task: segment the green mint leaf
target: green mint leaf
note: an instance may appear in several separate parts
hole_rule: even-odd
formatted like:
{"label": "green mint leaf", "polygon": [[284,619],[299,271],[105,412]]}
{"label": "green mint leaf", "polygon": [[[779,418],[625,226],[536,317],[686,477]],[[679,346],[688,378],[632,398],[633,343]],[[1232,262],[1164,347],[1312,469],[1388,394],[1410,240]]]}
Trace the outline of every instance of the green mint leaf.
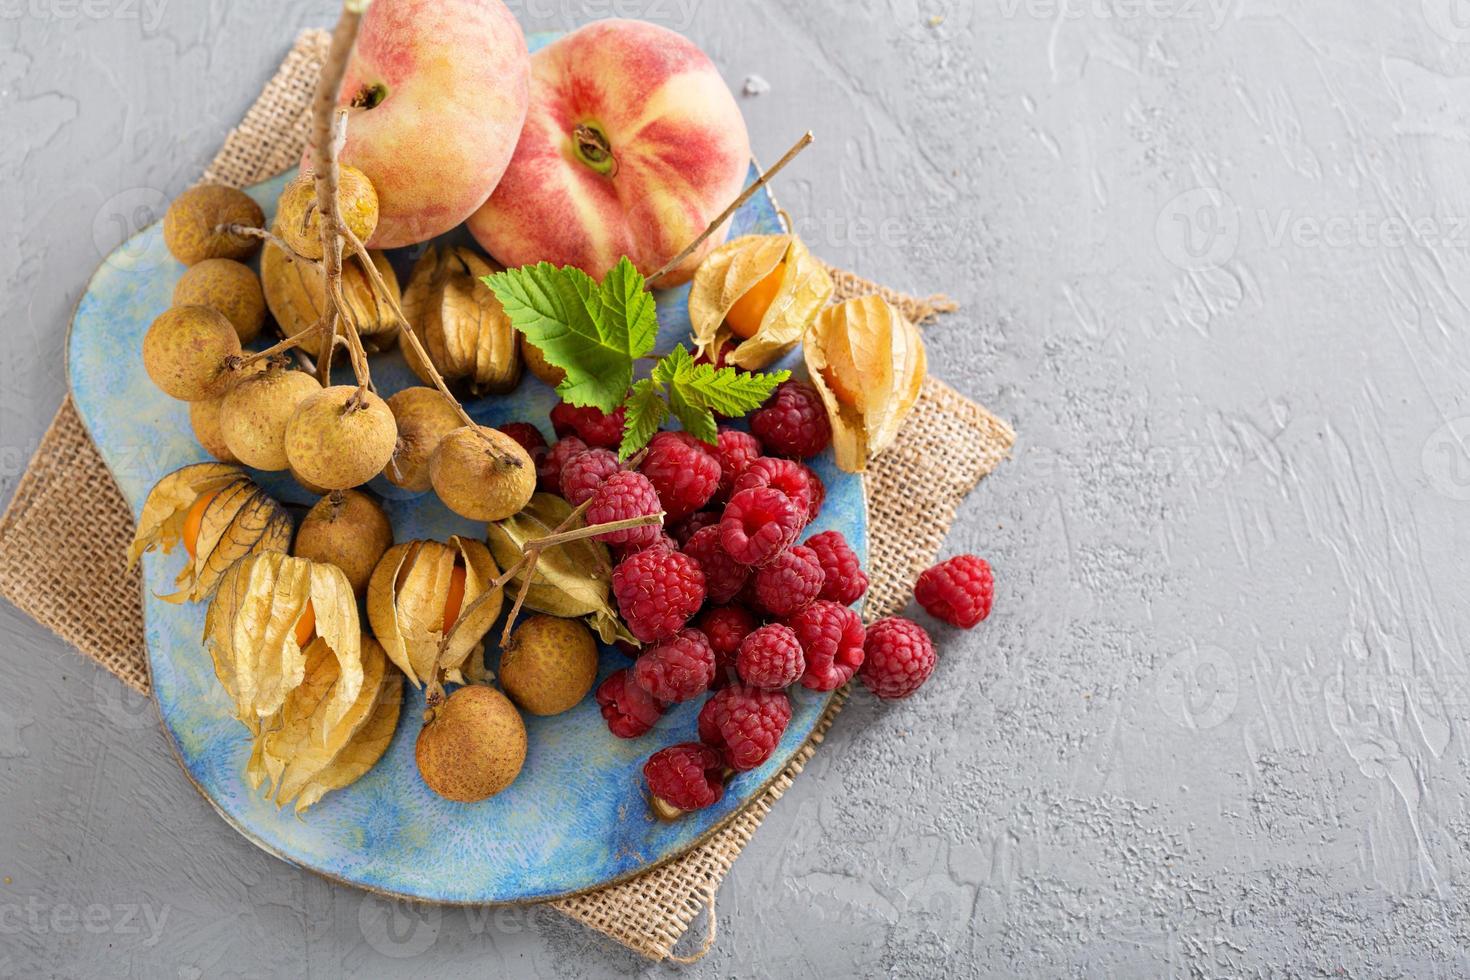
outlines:
{"label": "green mint leaf", "polygon": [[602,302],[608,314],[607,323],[618,331],[617,340],[633,360],[651,352],[657,340],[658,324],[654,297],[647,289],[645,279],[625,255],[605,276],[600,291]]}
{"label": "green mint leaf", "polygon": [[626,414],[623,437],[619,450],[619,459],[626,460],[642,449],[659,429],[668,416],[669,411],[659,384],[652,379],[643,379],[634,384],[632,393],[625,403]]}
{"label": "green mint leaf", "polygon": [[724,416],[737,417],[753,411],[762,405],[778,385],[789,378],[791,372],[784,370],[767,374],[752,373],[746,374],[729,367],[717,369],[708,364],[699,364],[677,381],[678,386],[688,389],[693,394],[685,394],[686,398],[694,399]]}

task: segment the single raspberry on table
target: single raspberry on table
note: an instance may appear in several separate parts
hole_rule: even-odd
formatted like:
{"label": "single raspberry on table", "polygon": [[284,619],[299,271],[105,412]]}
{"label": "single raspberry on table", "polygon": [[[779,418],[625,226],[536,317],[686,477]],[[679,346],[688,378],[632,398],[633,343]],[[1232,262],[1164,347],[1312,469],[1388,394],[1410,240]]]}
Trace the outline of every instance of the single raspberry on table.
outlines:
{"label": "single raspberry on table", "polygon": [[701,510],[689,515],[671,526],[670,532],[681,548],[698,530],[713,525],[718,525],[721,517],[721,512],[717,510]]}
{"label": "single raspberry on table", "polygon": [[509,436],[526,450],[533,460],[537,460],[548,450],[548,444],[544,436],[536,426],[527,422],[510,422],[497,427],[500,431]]}
{"label": "single raspberry on table", "polygon": [[638,469],[652,482],[670,519],[678,520],[700,509],[713,497],[719,485],[721,470],[719,461],[705,445],[685,432],[660,432],[650,440],[647,453]]}
{"label": "single raspberry on table", "polygon": [[793,630],[782,624],[769,624],[753,631],[742,642],[737,658],[737,670],[741,679],[750,686],[768,690],[782,690],[803,676],[806,668],[801,644]]}
{"label": "single raspberry on table", "polygon": [[764,405],[750,416],[750,427],[753,434],[761,440],[767,451],[784,456],[805,458],[817,455],[830,445],[832,432],[825,406],[817,390],[808,382],[793,379],[780,384]]}
{"label": "single raspberry on table", "polygon": [[721,529],[717,526],[711,526],[700,530],[691,537],[681,550],[697,562],[704,574],[707,599],[717,603],[727,603],[739,594],[750,574],[750,568],[731,557],[724,549],[721,543]]}
{"label": "single raspberry on table", "polygon": [[653,754],[644,764],[643,773],[651,795],[677,810],[685,811],[701,809],[712,805],[720,800],[724,790],[723,780],[724,762],[717,751],[703,744],[691,742],[667,747]]}
{"label": "single raspberry on table", "polygon": [[562,468],[560,479],[561,496],[575,507],[589,499],[606,479],[621,469],[616,454],[609,449],[589,449],[570,458]]}
{"label": "single raspberry on table", "polygon": [[622,617],[629,630],[638,640],[647,643],[663,640],[676,634],[701,607],[705,599],[704,577],[697,562],[682,553],[661,547],[651,547],[624,559],[613,571],[612,586]]}
{"label": "single raspberry on table", "polygon": [[858,675],[872,693],[884,700],[906,698],[919,688],[932,674],[936,663],[935,651],[929,635],[919,624],[901,617],[886,617],[868,628],[864,648],[864,660]]}
{"label": "single raspberry on table", "polygon": [[720,522],[721,544],[730,556],[743,564],[758,566],[769,562],[790,546],[805,523],[805,513],[785,494],[772,487],[748,489],[735,494],[726,506]]}
{"label": "single raspberry on table", "polygon": [[538,491],[560,495],[560,478],[562,470],[570,459],[590,448],[577,436],[566,436],[551,446],[547,452],[537,461]]}
{"label": "single raspberry on table", "polygon": [[749,464],[762,455],[763,450],[759,440],[747,432],[727,427],[719,427],[715,454],[722,469],[716,499],[727,499],[731,494],[734,483]]}
{"label": "single raspberry on table", "polygon": [[830,600],[818,600],[785,621],[793,632],[804,651],[805,669],[800,681],[803,687],[818,691],[831,691],[850,681],[865,660],[865,630],[858,614],[846,606]]}
{"label": "single raspberry on table", "polygon": [[734,483],[732,492],[737,493],[751,488],[770,487],[785,493],[796,504],[805,524],[813,517],[813,490],[809,469],[799,462],[777,457],[760,457],[750,463]]}
{"label": "single raspberry on table", "polygon": [[757,626],[756,620],[749,611],[739,605],[718,605],[708,607],[699,615],[695,622],[696,627],[704,633],[716,657],[718,669],[734,666],[741,643]]}
{"label": "single raspberry on table", "polygon": [[[584,518],[589,526],[660,513],[661,508],[657,493],[646,477],[632,471],[619,471],[606,479],[593,494]],[[655,543],[663,531],[659,524],[651,524],[602,533],[598,538],[611,546],[622,548],[641,548]]]}
{"label": "single raspberry on table", "polygon": [[963,554],[946,560],[924,571],[916,582],[914,594],[922,608],[935,617],[953,626],[969,629],[987,618],[992,608],[994,584],[992,570],[985,560],[972,554]]}
{"label": "single raspberry on table", "polygon": [[592,447],[616,449],[622,441],[625,416],[625,410],[621,407],[612,413],[604,413],[596,407],[577,407],[565,402],[560,402],[551,410],[550,417],[557,436],[565,437],[569,434],[575,434]]}
{"label": "single raspberry on table", "polygon": [[770,562],[756,571],[754,585],[756,595],[762,608],[777,617],[788,616],[805,607],[818,597],[824,583],[824,574],[816,553],[805,546],[797,545],[778,555]]}
{"label": "single raspberry on table", "polygon": [[610,730],[617,737],[627,739],[640,737],[653,728],[665,711],[665,707],[635,682],[631,668],[623,668],[612,673],[596,690],[595,699]]}
{"label": "single raspberry on table", "polygon": [[707,638],[698,629],[684,628],[671,637],[649,647],[639,656],[633,669],[635,682],[652,696],[662,702],[677,703],[689,700],[706,691],[715,675],[716,656]]}
{"label": "single raspberry on table", "polygon": [[759,767],[774,751],[791,718],[793,708],[784,692],[764,690],[737,682],[715,692],[703,706],[698,717],[698,733],[701,741],[721,752],[726,764],[739,772]]}
{"label": "single raspberry on table", "polygon": [[869,581],[859,562],[857,557],[840,532],[829,530],[809,537],[803,544],[815,553],[824,573],[824,583],[818,597],[845,605],[850,605],[862,597],[868,589]]}

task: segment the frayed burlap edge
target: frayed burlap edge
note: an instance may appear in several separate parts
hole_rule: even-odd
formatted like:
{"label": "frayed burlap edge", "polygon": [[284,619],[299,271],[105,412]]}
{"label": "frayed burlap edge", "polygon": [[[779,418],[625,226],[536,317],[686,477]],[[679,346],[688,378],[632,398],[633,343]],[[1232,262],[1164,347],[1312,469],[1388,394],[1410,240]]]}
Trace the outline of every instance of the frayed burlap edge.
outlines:
{"label": "frayed burlap edge", "polygon": [[[68,395],[54,419],[0,523],[0,594],[138,691],[148,690],[139,572],[126,570],[124,556],[133,528],[132,512],[105,468]],[[1007,425],[941,382],[930,378],[896,444],[871,467],[864,481],[869,510],[871,591],[864,611],[870,619],[903,609],[917,574],[934,559],[965,495],[1006,456],[1015,436]],[[548,904],[650,959],[688,960],[672,950],[701,910],[709,909],[709,928],[697,958],[714,942],[714,896],[733,862],[822,741],[847,695],[840,691],[802,749],[753,802],[710,839],[686,855],[621,884]],[[278,70],[205,173],[204,180],[241,186],[256,182],[296,164],[306,140],[309,99],[327,47],[326,32],[304,31]],[[834,268],[837,301],[872,292],[884,296],[917,324],[955,307],[946,296],[911,297]]]}

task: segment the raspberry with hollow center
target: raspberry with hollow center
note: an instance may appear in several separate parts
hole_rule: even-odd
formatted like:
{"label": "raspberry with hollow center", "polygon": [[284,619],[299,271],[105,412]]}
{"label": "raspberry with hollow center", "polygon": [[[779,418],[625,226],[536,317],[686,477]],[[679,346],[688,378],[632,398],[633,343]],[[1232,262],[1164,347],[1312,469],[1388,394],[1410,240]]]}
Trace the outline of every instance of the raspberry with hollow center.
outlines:
{"label": "raspberry with hollow center", "polygon": [[562,468],[560,476],[560,486],[561,496],[574,507],[590,499],[605,480],[621,469],[616,454],[610,450],[598,448],[584,451],[571,457]]}
{"label": "raspberry with hollow center", "polygon": [[849,606],[862,597],[868,589],[869,581],[860,564],[857,557],[840,532],[829,530],[809,537],[803,544],[815,553],[823,571],[824,579],[819,598]]}
{"label": "raspberry with hollow center", "polygon": [[638,468],[652,482],[670,519],[680,519],[696,511],[710,501],[718,487],[721,473],[719,462],[706,446],[685,432],[660,432],[650,441],[647,454]]}
{"label": "raspberry with hollow center", "polygon": [[559,495],[561,472],[568,461],[575,456],[588,450],[587,444],[577,436],[569,435],[556,442],[537,462],[538,491]]}
{"label": "raspberry with hollow center", "polygon": [[689,700],[706,691],[715,676],[716,656],[707,638],[698,629],[684,628],[674,635],[646,649],[638,658],[633,669],[635,682],[653,697],[662,702],[677,703]]}
{"label": "raspberry with hollow center", "polygon": [[743,564],[758,566],[769,562],[794,541],[804,523],[805,514],[785,493],[770,487],[758,487],[736,493],[727,504],[720,523],[721,544],[730,556]]}
{"label": "raspberry with hollow center", "polygon": [[805,669],[803,650],[795,632],[783,624],[768,624],[750,633],[741,644],[737,659],[737,670],[741,679],[748,685],[766,690],[782,690],[803,676]]}
{"label": "raspberry with hollow center", "polygon": [[565,402],[560,402],[551,411],[550,416],[556,435],[564,437],[572,432],[592,447],[616,449],[622,441],[625,416],[625,410],[621,407],[612,413],[608,414],[595,407],[577,407]]}
{"label": "raspberry with hollow center", "polygon": [[757,570],[754,582],[755,594],[762,608],[777,617],[788,616],[805,607],[818,597],[824,582],[824,574],[815,552],[805,546],[797,545],[775,557],[771,562]]}
{"label": "raspberry with hollow center", "polygon": [[[647,478],[636,472],[620,471],[610,476],[595,490],[585,515],[587,525],[601,524],[660,513],[661,508],[657,493]],[[651,524],[602,533],[598,537],[611,546],[622,548],[641,548],[655,543],[662,532],[661,525]]]}
{"label": "raspberry with hollow center", "polygon": [[724,763],[718,751],[700,743],[691,742],[674,745],[655,752],[643,765],[643,774],[651,795],[676,810],[687,811],[701,809],[712,805],[721,799],[724,791],[723,779]]}
{"label": "raspberry with hollow center", "polygon": [[830,600],[818,600],[785,621],[801,644],[805,660],[805,669],[800,681],[805,688],[818,691],[831,691],[850,681],[864,662],[866,633],[858,614],[846,606]]}
{"label": "raspberry with hollow center", "polygon": [[899,617],[887,617],[869,626],[864,646],[865,657],[858,676],[873,694],[884,700],[906,698],[919,688],[932,674],[936,664],[936,656],[930,636],[918,623]]}
{"label": "raspberry with hollow center", "polygon": [[810,470],[801,463],[793,460],[776,457],[760,457],[750,463],[733,485],[732,493],[759,487],[771,487],[785,493],[796,504],[806,524],[813,517],[814,489],[811,484]]}
{"label": "raspberry with hollow center", "polygon": [[682,553],[661,547],[651,547],[626,558],[613,570],[612,585],[621,615],[632,634],[641,641],[647,643],[665,639],[677,633],[699,609],[705,600],[704,577],[697,562]]}
{"label": "raspberry with hollow center", "polygon": [[749,566],[742,564],[726,553],[721,544],[721,530],[717,525],[702,529],[692,536],[681,550],[696,561],[704,573],[707,598],[715,603],[727,603],[739,594],[750,574]]}
{"label": "raspberry with hollow center", "polygon": [[716,499],[727,499],[731,494],[734,483],[749,464],[762,455],[763,451],[760,441],[754,436],[746,432],[728,427],[719,427],[715,452],[721,468],[720,482],[716,495]]}
{"label": "raspberry with hollow center", "polygon": [[950,625],[968,629],[987,618],[992,608],[994,583],[992,570],[985,560],[972,554],[963,554],[944,561],[924,571],[917,580],[914,591],[917,601],[927,612]]}
{"label": "raspberry with hollow center", "polygon": [[792,707],[784,692],[764,690],[737,682],[715,692],[703,706],[698,717],[698,733],[702,742],[720,751],[726,764],[739,772],[758,767],[770,758],[791,719]]}
{"label": "raspberry with hollow center", "polygon": [[630,667],[613,672],[596,690],[595,699],[610,730],[615,736],[625,739],[637,738],[651,730],[664,713],[666,708],[634,681]]}
{"label": "raspberry with hollow center", "polygon": [[780,384],[764,405],[750,416],[750,427],[753,434],[760,439],[768,451],[779,455],[804,458],[817,455],[830,445],[832,432],[825,406],[817,390],[809,382],[793,379]]}

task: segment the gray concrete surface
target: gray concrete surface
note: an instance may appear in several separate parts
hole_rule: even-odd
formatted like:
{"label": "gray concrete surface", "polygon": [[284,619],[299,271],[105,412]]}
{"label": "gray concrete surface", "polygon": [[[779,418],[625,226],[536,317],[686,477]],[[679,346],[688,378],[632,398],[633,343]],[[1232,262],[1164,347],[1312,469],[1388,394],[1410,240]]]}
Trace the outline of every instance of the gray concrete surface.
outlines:
{"label": "gray concrete surface", "polygon": [[[965,310],[927,332],[935,372],[1016,423],[1018,454],[966,504],[948,547],[989,555],[1000,577],[996,615],[971,636],[945,634],[938,677],[911,702],[883,708],[860,696],[735,868],[720,898],[720,943],[688,976],[1457,976],[1466,974],[1470,685],[1464,646],[1470,478],[1466,272],[1470,270],[1470,9],[1457,0],[833,0],[726,2],[711,0],[522,0],[528,26],[565,26],[614,10],[675,25],[703,43],[735,86],[756,72],[771,90],[744,103],[757,152],[771,157],[810,125],[820,140],[781,183],[780,195],[817,253],[903,288],[949,290]],[[11,608],[0,613],[0,974],[20,976],[599,976],[662,972],[549,912],[398,911],[279,864],[236,837],[179,777],[149,709]],[[302,26],[329,24],[333,5],[157,0],[0,0],[0,282],[0,498],[6,497],[63,394],[62,341],[69,310],[98,258],[192,180]]]}

